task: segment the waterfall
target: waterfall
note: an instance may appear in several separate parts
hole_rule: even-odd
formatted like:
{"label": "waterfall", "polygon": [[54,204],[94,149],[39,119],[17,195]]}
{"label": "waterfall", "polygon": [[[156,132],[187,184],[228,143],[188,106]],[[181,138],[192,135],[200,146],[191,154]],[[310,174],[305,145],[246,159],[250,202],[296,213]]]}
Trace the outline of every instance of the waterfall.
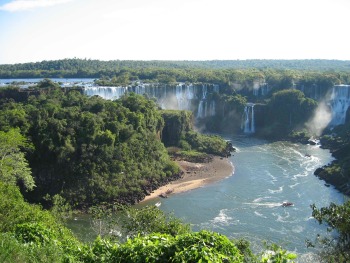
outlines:
{"label": "waterfall", "polygon": [[202,87],[202,100],[205,100],[207,95],[207,85],[203,84]]}
{"label": "waterfall", "polygon": [[242,119],[242,123],[241,127],[244,133],[249,134],[255,133],[255,125],[254,108],[254,104],[252,103],[247,103],[244,109],[244,111]]}
{"label": "waterfall", "polygon": [[261,95],[264,96],[268,95],[270,93],[271,89],[268,85],[267,83],[266,83],[262,85],[261,90]]}
{"label": "waterfall", "polygon": [[210,103],[209,112],[209,116],[215,116],[216,114],[216,103],[213,99]]}
{"label": "waterfall", "polygon": [[111,100],[120,98],[123,95],[128,91],[128,87],[120,87],[122,86],[114,87],[107,87],[99,86],[97,87],[93,86],[91,87],[86,87],[85,90],[85,94],[89,96],[93,96],[98,95],[106,99]]}
{"label": "waterfall", "polygon": [[264,96],[268,95],[271,89],[268,85],[267,83],[263,83],[261,84],[257,85],[259,86],[254,86],[253,89],[253,96],[259,97],[260,96]]}
{"label": "waterfall", "polygon": [[[216,114],[216,104],[215,100],[211,100],[207,98],[208,90],[208,86],[205,84],[203,84],[202,87],[202,97],[200,101],[199,102],[197,116],[197,118],[202,118],[215,116]],[[211,92],[219,92],[219,86],[217,85],[213,85],[213,88]]]}
{"label": "waterfall", "polygon": [[216,103],[211,99],[209,95],[219,91],[219,86],[212,84],[190,84],[180,83],[176,85],[138,83],[125,87],[121,86],[113,87],[96,86],[90,85],[89,86],[85,85],[84,90],[84,94],[91,96],[98,95],[105,99],[118,99],[126,93],[131,92],[142,95],[147,95],[152,98],[156,99],[158,104],[164,109],[168,109],[189,110],[194,111],[197,118],[204,118],[210,116],[215,116],[216,112]]}
{"label": "waterfall", "polygon": [[205,101],[201,100],[199,103],[197,115],[197,118],[204,118],[205,116]]}
{"label": "waterfall", "polygon": [[195,97],[194,92],[194,88],[192,84],[189,85],[179,84],[176,87],[176,96],[178,104],[178,108],[176,109],[183,110],[192,110],[192,101]]}
{"label": "waterfall", "polygon": [[349,108],[350,104],[350,85],[335,85],[332,90],[331,98],[328,104],[330,105],[332,112],[332,119],[330,123],[331,126],[334,126],[345,123],[347,109]]}
{"label": "waterfall", "polygon": [[251,109],[251,131],[250,129],[251,133],[255,133],[255,124],[254,109],[254,104],[252,104]]}
{"label": "waterfall", "polygon": [[213,92],[219,93],[219,85],[215,84],[213,84]]}

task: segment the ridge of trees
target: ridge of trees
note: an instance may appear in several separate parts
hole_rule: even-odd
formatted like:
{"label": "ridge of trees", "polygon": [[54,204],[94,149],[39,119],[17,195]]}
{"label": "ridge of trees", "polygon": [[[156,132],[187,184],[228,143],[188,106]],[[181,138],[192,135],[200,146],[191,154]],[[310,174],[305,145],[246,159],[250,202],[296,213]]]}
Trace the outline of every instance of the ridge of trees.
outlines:
{"label": "ridge of trees", "polygon": [[107,61],[80,59],[63,59],[65,60],[47,61],[8,65],[0,65],[0,78],[97,78],[101,79],[98,83],[102,85],[128,84],[132,81],[139,80],[153,82],[171,83],[174,82],[200,82],[220,84],[223,87],[236,83],[245,86],[245,84],[254,84],[255,81],[266,82],[270,85],[275,86],[279,81],[283,87],[299,80],[306,86],[310,81],[313,85],[318,78],[321,85],[326,84],[322,82],[345,83],[350,83],[350,61],[326,60],[262,60],[210,61]]}
{"label": "ridge of trees", "polygon": [[205,68],[230,69],[255,68],[291,69],[312,70],[350,70],[350,61],[346,60],[307,59],[296,60],[276,59],[257,59],[235,60],[204,60],[198,61],[192,60],[150,60],[146,61],[142,60],[113,60],[107,61],[97,60],[72,58],[74,59],[66,59],[26,63],[8,64],[0,64],[0,69],[5,70],[70,70],[88,68],[94,70],[116,68]]}

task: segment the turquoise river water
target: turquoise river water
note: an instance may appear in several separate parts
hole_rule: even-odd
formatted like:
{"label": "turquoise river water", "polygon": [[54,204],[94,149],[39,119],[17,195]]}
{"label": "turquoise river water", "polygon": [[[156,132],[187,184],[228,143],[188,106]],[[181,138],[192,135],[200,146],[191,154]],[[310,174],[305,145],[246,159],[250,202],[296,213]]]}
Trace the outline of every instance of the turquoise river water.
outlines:
{"label": "turquoise river water", "polygon": [[[311,216],[312,212],[310,205],[314,203],[319,207],[326,206],[331,202],[339,204],[343,202],[343,196],[332,187],[327,187],[324,182],[313,175],[315,169],[329,163],[332,159],[331,155],[328,150],[322,149],[317,146],[295,144],[288,142],[270,142],[250,137],[242,137],[225,138],[231,140],[237,151],[230,159],[235,168],[233,175],[217,183],[184,193],[172,196],[167,199],[162,199],[160,208],[165,211],[172,212],[178,217],[191,224],[193,230],[208,229],[224,234],[231,238],[247,238],[256,250],[260,249],[264,240],[274,242],[291,251],[295,251],[299,256],[298,262],[314,262],[313,254],[315,250],[307,249],[304,243],[306,239],[314,240],[317,234],[327,235],[326,227],[318,224]],[[295,206],[287,207],[281,207],[281,203],[285,201],[293,202]],[[304,155],[310,154],[311,158]]]}
{"label": "turquoise river water", "polygon": [[[298,254],[298,262],[315,262],[316,249],[307,249],[305,243],[306,239],[314,240],[317,234],[327,235],[326,227],[317,223],[311,216],[312,212],[310,205],[314,203],[318,207],[327,206],[332,202],[342,204],[345,198],[332,187],[327,187],[324,182],[313,175],[315,169],[329,163],[333,159],[329,151],[316,146],[296,144],[288,142],[269,142],[251,137],[241,136],[230,137],[226,136],[225,138],[232,141],[233,145],[238,151],[229,159],[235,167],[233,175],[216,183],[184,193],[173,195],[166,199],[155,199],[141,205],[152,205],[160,201],[162,211],[173,212],[175,216],[180,218],[191,225],[194,231],[206,229],[218,232],[226,235],[230,238],[245,238],[251,242],[253,250],[260,251],[263,247],[263,241],[274,242]],[[77,218],[68,225],[85,240],[91,239],[92,230],[89,226],[89,219],[83,216]],[[283,201],[293,202],[295,206],[287,207],[280,206]],[[312,156],[306,157],[305,153]]]}

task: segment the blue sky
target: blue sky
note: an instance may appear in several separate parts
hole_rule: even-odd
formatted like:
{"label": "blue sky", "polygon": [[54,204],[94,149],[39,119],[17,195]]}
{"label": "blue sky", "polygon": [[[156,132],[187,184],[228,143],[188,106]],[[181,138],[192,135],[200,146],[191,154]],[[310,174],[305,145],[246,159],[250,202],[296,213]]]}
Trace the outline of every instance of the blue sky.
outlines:
{"label": "blue sky", "polygon": [[331,59],[350,60],[350,38],[349,29],[350,0],[344,0],[0,0],[0,64],[32,62],[76,57],[81,58],[109,60],[119,59],[144,60],[200,60],[223,59]]}

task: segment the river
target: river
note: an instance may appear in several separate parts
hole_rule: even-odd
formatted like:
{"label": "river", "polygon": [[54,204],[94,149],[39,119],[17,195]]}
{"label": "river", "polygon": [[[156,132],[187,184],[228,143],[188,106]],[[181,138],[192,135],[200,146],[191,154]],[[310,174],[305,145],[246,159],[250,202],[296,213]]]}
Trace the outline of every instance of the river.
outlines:
{"label": "river", "polygon": [[[160,208],[167,212],[172,212],[178,217],[191,224],[193,230],[208,229],[224,234],[231,238],[245,238],[251,242],[254,250],[259,251],[264,240],[274,242],[291,251],[295,251],[299,256],[298,262],[314,262],[313,255],[314,251],[305,247],[305,239],[315,240],[317,234],[326,235],[327,231],[325,226],[318,224],[311,216],[312,211],[310,205],[315,203],[317,207],[327,206],[332,202],[339,204],[343,203],[343,195],[339,193],[332,187],[327,187],[324,182],[313,175],[315,169],[330,162],[332,158],[328,150],[322,149],[318,146],[304,145],[287,142],[269,142],[251,137],[242,136],[226,137],[231,140],[237,151],[229,160],[235,165],[234,175],[214,184],[188,192],[172,196],[167,199],[162,199]],[[287,207],[280,207],[283,201],[293,202],[295,206]],[[310,158],[304,155],[311,154]]]}
{"label": "river", "polygon": [[[339,204],[343,203],[343,195],[339,193],[332,187],[327,187],[324,182],[313,175],[315,169],[329,163],[332,159],[331,154],[318,146],[295,144],[288,142],[270,142],[248,136],[223,136],[227,139],[231,140],[237,151],[229,160],[235,165],[234,175],[214,184],[205,187],[180,194],[174,195],[167,199],[162,199],[160,208],[167,212],[172,212],[178,217],[191,224],[193,230],[208,229],[224,234],[231,238],[244,238],[250,241],[254,250],[259,251],[264,240],[274,242],[291,251],[295,251],[299,256],[298,262],[315,262],[312,258],[314,251],[305,247],[305,239],[314,240],[317,234],[326,235],[327,231],[325,226],[318,224],[311,216],[312,211],[310,205],[314,203],[318,207],[327,206],[332,202]],[[89,220],[85,215],[70,222],[69,226],[84,240],[91,240],[91,229],[89,225]],[[64,86],[71,83],[91,83],[93,79],[54,79],[58,81],[62,81]],[[281,207],[281,203],[285,201],[293,202],[295,206],[287,207]],[[12,80],[0,80],[0,84],[13,81],[22,81],[19,79]],[[30,79],[25,82],[36,82],[41,79]],[[161,200],[157,199],[146,204],[153,204]],[[309,153],[310,157],[304,156]]]}

